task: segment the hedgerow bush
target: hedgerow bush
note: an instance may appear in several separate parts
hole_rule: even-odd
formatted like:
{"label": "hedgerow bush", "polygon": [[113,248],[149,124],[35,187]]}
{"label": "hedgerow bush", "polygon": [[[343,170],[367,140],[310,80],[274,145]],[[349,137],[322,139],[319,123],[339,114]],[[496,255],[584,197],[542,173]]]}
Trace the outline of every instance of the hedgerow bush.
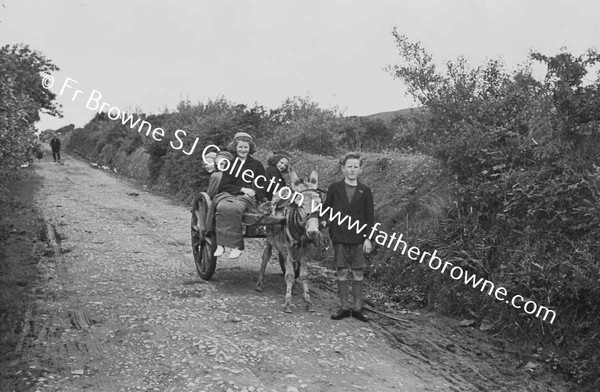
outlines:
{"label": "hedgerow bush", "polygon": [[337,109],[321,109],[319,105],[308,98],[296,96],[285,100],[280,107],[273,111],[270,122],[275,125],[270,137],[266,142],[267,147],[276,150],[283,149],[288,150],[292,149],[322,155],[335,155],[339,148],[341,138],[339,132],[342,121],[341,115]]}
{"label": "hedgerow bush", "polygon": [[381,119],[373,119],[366,117],[350,117],[344,118],[339,132],[341,135],[341,143],[344,148],[351,151],[368,152],[374,152],[391,149],[399,146],[393,142],[395,132],[393,127],[389,126]]}
{"label": "hedgerow bush", "polygon": [[440,224],[437,237],[421,245],[431,250],[437,249],[447,260],[508,289],[510,295],[518,294],[557,311],[556,321],[551,324],[506,305],[460,282],[442,278],[435,273],[417,275],[423,288],[435,285],[434,302],[438,308],[493,321],[497,329],[525,335],[533,339],[554,344],[562,353],[559,366],[581,384],[581,390],[596,390],[600,385],[600,301],[600,186],[598,168],[600,140],[600,79],[584,83],[589,69],[600,61],[600,56],[592,51],[577,57],[565,51],[552,57],[533,52],[529,58],[545,65],[548,71],[544,80],[535,80],[528,64],[510,73],[500,61],[492,60],[483,66],[471,68],[463,58],[446,64],[445,73],[437,70],[430,55],[419,45],[393,31],[403,63],[387,68],[393,75],[405,82],[411,94],[425,106],[426,115],[419,119],[421,128],[412,128],[403,137],[423,138],[414,144],[423,151],[441,159],[457,183],[457,205]]}
{"label": "hedgerow bush", "polygon": [[61,116],[59,108],[55,102],[55,95],[48,90],[42,87],[42,78],[41,73],[46,74],[58,70],[54,64],[40,53],[32,50],[26,45],[18,44],[12,46],[6,45],[0,49],[0,201],[6,197],[7,185],[15,174],[18,168],[27,158],[27,151],[35,146],[36,140],[34,123],[39,120],[40,113],[45,113],[55,116]]}
{"label": "hedgerow bush", "polygon": [[[189,101],[182,101],[173,113],[167,111],[158,115],[138,115],[144,120],[150,123],[153,130],[159,127],[165,130],[163,141],[157,142],[150,136],[140,135],[135,127],[131,129],[128,125],[123,125],[121,120],[110,120],[106,113],[99,113],[82,129],[74,131],[66,147],[103,165],[109,161],[103,154],[107,146],[125,151],[128,155],[141,148],[149,154],[148,166],[151,183],[155,186],[183,196],[193,194],[207,185],[208,175],[203,168],[202,149],[211,143],[224,149],[237,132],[243,131],[251,134],[260,148],[268,150],[293,150],[331,155],[339,152],[341,136],[339,130],[343,120],[337,110],[322,109],[308,98],[298,97],[286,99],[278,109],[269,110],[257,104],[251,107],[234,103],[222,97],[192,106]],[[181,144],[174,134],[179,129],[186,131],[185,135],[179,134],[184,144],[182,148],[174,149]],[[186,155],[182,151],[189,152],[195,142],[197,146],[192,155]]]}

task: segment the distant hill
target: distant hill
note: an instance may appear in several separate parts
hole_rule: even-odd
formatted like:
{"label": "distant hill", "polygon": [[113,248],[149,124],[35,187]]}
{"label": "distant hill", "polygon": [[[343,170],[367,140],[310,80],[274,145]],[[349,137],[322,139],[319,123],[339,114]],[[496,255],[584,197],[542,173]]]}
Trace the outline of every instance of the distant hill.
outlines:
{"label": "distant hill", "polygon": [[420,106],[415,108],[410,108],[402,109],[394,111],[390,111],[377,113],[361,117],[365,118],[374,119],[379,119],[383,120],[388,125],[394,118],[404,116],[410,114],[414,112],[418,112],[424,110]]}

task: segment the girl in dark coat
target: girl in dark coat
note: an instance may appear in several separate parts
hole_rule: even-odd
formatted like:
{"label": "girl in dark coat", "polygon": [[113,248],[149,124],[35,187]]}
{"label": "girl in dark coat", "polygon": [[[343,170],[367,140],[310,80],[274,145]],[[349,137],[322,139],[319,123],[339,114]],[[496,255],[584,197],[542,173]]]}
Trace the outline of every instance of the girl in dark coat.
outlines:
{"label": "girl in dark coat", "polygon": [[244,132],[238,132],[235,136],[233,142],[228,146],[228,150],[236,157],[232,163],[234,170],[223,169],[223,173],[219,189],[221,193],[227,193],[232,196],[225,198],[218,203],[216,209],[216,234],[217,248],[214,255],[218,257],[223,255],[225,247],[233,248],[228,258],[238,258],[244,248],[242,218],[244,212],[255,211],[258,203],[265,199],[264,188],[257,186],[256,178],[266,175],[263,164],[251,156],[256,148],[252,137]]}

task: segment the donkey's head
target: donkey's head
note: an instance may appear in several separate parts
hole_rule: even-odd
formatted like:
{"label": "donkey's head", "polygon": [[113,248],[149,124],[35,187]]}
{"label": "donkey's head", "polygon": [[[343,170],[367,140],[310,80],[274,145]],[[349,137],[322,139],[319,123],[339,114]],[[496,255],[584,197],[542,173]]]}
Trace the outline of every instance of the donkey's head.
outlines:
{"label": "donkey's head", "polygon": [[312,212],[321,202],[320,194],[317,190],[318,186],[318,176],[317,172],[313,170],[310,175],[308,181],[299,178],[295,172],[291,171],[290,176],[294,193],[294,197],[292,202],[298,206],[298,212],[300,219],[299,223],[302,227],[305,235],[312,240],[316,240],[319,234],[319,222],[318,211]]}

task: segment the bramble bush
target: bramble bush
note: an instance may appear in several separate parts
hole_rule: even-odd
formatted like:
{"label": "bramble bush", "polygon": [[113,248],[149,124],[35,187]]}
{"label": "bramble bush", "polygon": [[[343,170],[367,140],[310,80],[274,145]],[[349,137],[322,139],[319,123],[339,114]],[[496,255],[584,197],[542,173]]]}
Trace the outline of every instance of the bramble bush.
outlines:
{"label": "bramble bush", "polygon": [[540,62],[547,67],[546,77],[539,81],[532,76],[529,63],[509,73],[501,61],[493,60],[482,66],[471,68],[464,59],[448,62],[444,72],[439,72],[429,54],[418,44],[393,30],[402,63],[387,69],[407,85],[410,93],[425,106],[424,113],[417,119],[419,126],[410,128],[399,137],[412,139],[417,148],[442,160],[448,169],[446,174],[457,179],[457,205],[440,224],[437,237],[421,246],[440,251],[445,259],[499,285],[506,287],[510,296],[518,294],[556,311],[556,321],[552,325],[498,301],[459,282],[443,278],[422,268],[405,279],[417,279],[423,288],[435,285],[434,302],[437,307],[456,314],[474,315],[493,321],[497,329],[510,333],[524,334],[534,341],[554,345],[561,354],[558,365],[580,383],[582,390],[596,390],[600,385],[600,260],[600,177],[598,172],[600,145],[600,78],[586,84],[589,69],[600,62],[600,55],[592,51],[576,57],[565,50],[552,57],[532,52],[529,60]]}
{"label": "bramble bush", "polygon": [[343,120],[340,131],[341,137],[340,144],[348,150],[363,152],[373,152],[391,149],[397,146],[392,143],[395,133],[393,128],[389,126],[381,119],[376,119],[356,117],[343,118]]}
{"label": "bramble bush", "polygon": [[269,122],[274,125],[270,138],[265,140],[266,146],[274,150],[298,150],[320,155],[335,155],[338,149],[340,139],[339,130],[342,120],[341,113],[336,109],[323,109],[307,97],[296,97],[286,99],[279,108],[273,110]]}

